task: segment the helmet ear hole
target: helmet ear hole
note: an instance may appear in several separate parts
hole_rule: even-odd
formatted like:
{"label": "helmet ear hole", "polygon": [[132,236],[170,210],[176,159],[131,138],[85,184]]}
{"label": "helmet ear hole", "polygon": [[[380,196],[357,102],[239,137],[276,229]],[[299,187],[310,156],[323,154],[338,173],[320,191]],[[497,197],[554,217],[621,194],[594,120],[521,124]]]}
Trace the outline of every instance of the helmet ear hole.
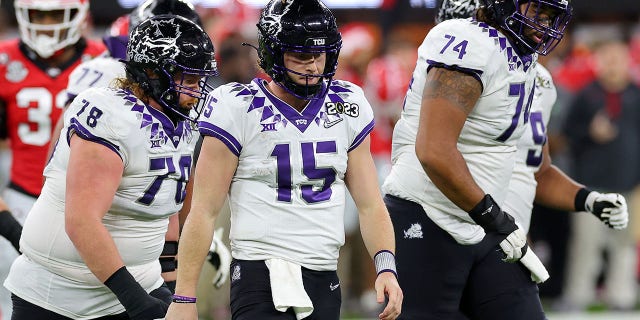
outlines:
{"label": "helmet ear hole", "polygon": [[175,93],[171,92],[165,92],[167,93],[163,94],[162,99],[168,102],[173,103],[177,100],[177,96]]}
{"label": "helmet ear hole", "polygon": [[167,73],[173,77],[175,75],[176,71],[176,66],[170,62],[165,62],[163,66],[163,68]]}

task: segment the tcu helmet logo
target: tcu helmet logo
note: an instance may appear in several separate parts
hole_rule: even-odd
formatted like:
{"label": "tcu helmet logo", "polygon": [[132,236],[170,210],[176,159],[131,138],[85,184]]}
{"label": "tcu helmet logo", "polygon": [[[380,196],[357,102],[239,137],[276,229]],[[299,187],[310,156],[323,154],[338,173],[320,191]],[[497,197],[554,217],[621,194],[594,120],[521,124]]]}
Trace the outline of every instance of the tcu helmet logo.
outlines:
{"label": "tcu helmet logo", "polygon": [[313,44],[313,45],[318,46],[325,45],[325,39],[323,38],[319,38],[321,39],[311,39]]}

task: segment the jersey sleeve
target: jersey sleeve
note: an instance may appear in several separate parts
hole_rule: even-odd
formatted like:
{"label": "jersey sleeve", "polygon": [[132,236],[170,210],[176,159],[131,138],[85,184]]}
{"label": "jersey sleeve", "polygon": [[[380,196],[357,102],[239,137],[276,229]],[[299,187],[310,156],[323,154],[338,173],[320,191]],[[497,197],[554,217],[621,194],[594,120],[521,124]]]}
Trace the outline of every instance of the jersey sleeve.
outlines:
{"label": "jersey sleeve", "polygon": [[127,160],[127,152],[125,141],[130,132],[133,125],[130,120],[125,117],[131,113],[125,112],[118,112],[122,108],[118,108],[115,103],[124,103],[108,93],[113,91],[103,88],[93,88],[84,91],[74,100],[65,112],[65,122],[67,143],[69,143],[71,138],[74,134],[85,140],[101,144],[115,152],[125,161]]}
{"label": "jersey sleeve", "polygon": [[238,99],[229,89],[233,88],[229,85],[224,85],[217,88],[208,96],[202,113],[200,116],[198,123],[199,130],[201,135],[215,137],[224,143],[232,153],[239,157],[242,149],[242,118],[243,112],[239,108],[244,105],[243,100]]}
{"label": "jersey sleeve", "polygon": [[441,23],[434,27],[428,34],[418,51],[419,59],[424,59],[430,67],[441,67],[453,70],[457,70],[471,75],[480,81],[485,85],[486,79],[484,79],[491,63],[495,49],[494,41],[487,38],[489,35],[482,31],[481,27],[471,20],[453,19]]}
{"label": "jersey sleeve", "polygon": [[371,105],[366,98],[362,89],[355,85],[351,85],[350,88],[353,92],[351,98],[353,102],[351,102],[350,109],[345,108],[347,117],[350,118],[350,145],[347,151],[351,151],[359,146],[366,138],[373,129],[375,124],[374,115]]}

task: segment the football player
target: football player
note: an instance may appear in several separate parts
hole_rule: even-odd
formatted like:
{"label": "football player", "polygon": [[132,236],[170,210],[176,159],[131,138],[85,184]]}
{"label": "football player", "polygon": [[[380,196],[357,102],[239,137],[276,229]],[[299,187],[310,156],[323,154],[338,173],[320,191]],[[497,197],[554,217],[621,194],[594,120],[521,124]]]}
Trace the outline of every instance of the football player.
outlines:
{"label": "football player", "polygon": [[[586,210],[596,216],[606,225],[614,229],[625,229],[628,222],[628,212],[625,198],[619,194],[601,194],[597,192],[587,192],[583,185],[577,183],[564,174],[561,170],[552,165],[547,142],[546,130],[553,106],[556,100],[557,94],[550,72],[539,62],[536,66],[536,88],[524,134],[517,143],[518,149],[513,171],[509,185],[509,189],[503,206],[506,212],[511,213],[517,224],[524,232],[528,233],[534,201],[564,211],[582,211]],[[480,5],[478,0],[445,0],[441,6],[436,21],[438,23],[450,19],[471,18]]]}
{"label": "football player", "polygon": [[[190,3],[183,0],[147,0],[140,5],[124,19],[118,19],[112,26],[110,35],[104,37],[103,41],[108,50],[99,57],[82,63],[71,73],[67,87],[68,106],[81,91],[94,87],[108,87],[113,86],[114,79],[125,77],[125,68],[121,60],[126,59],[126,51],[129,38],[129,31],[146,19],[153,16],[163,14],[170,14],[179,15],[195,22],[202,27],[201,20],[194,7]],[[160,259],[164,278],[170,290],[174,291],[176,277],[175,270],[177,266],[176,257],[179,234],[179,216],[171,216],[164,250]],[[215,238],[211,248],[212,261],[217,261],[214,265],[216,271],[213,284],[217,287],[221,287],[228,277],[228,265],[230,261],[227,247],[219,238]],[[58,120],[52,141],[57,141],[64,122],[62,117]],[[52,153],[55,146],[54,142],[50,145]]]}
{"label": "football player", "polygon": [[199,134],[192,123],[202,109],[204,96],[208,93],[207,78],[217,74],[213,45],[208,35],[194,22],[176,15],[159,15],[143,21],[132,31],[125,63],[126,78],[118,80],[118,88],[91,88],[80,93],[65,112],[65,124],[57,147],[45,170],[46,180],[41,194],[29,214],[23,230],[20,244],[23,254],[14,261],[5,285],[13,294],[14,319],[122,319],[150,319],[163,318],[171,298],[171,291],[164,285],[158,260],[163,250],[169,217],[181,209],[186,193],[185,188],[190,176],[193,150]]}
{"label": "football player", "polygon": [[628,210],[625,197],[618,193],[600,193],[596,191],[592,191],[583,185],[574,181],[552,164],[547,140],[546,129],[557,94],[551,75],[548,70],[538,63],[536,67],[537,75],[535,92],[524,134],[517,145],[518,150],[513,172],[509,185],[509,191],[504,204],[505,211],[511,213],[525,233],[529,230],[533,202],[562,211],[585,211],[591,213],[603,223],[610,228],[618,230],[626,228],[629,220]]}
{"label": "football player", "polygon": [[[0,42],[0,114],[5,114],[5,117],[0,116],[0,139],[8,138],[12,157],[9,186],[4,193],[4,198],[15,217],[20,223],[24,223],[27,214],[41,191],[43,180],[42,174],[47,158],[47,153],[53,127],[60,116],[66,100],[65,86],[72,70],[83,61],[91,59],[105,50],[102,43],[86,39],[82,35],[89,9],[89,0],[15,0],[14,5],[21,38]],[[15,249],[3,242],[0,246],[0,280],[4,280],[9,271],[10,262],[16,258]],[[0,304],[6,314],[10,314],[11,302],[9,293],[5,288],[0,288]]]}
{"label": "football player", "polygon": [[[483,0],[475,19],[456,19],[438,18],[441,22],[431,30],[418,50],[419,58],[401,118],[394,131],[393,168],[383,187],[387,195],[385,199],[395,227],[402,288],[407,292],[403,313],[407,319],[460,319],[459,309],[470,319],[545,319],[536,284],[522,264],[504,263],[518,261],[527,252],[526,235],[510,215],[500,209],[506,199],[509,183],[516,159],[516,146],[522,135],[530,115],[537,73],[535,67],[538,54],[547,54],[557,45],[571,16],[571,8],[566,0],[537,1],[497,0]],[[454,10],[474,12],[469,1],[456,1],[466,4]]]}
{"label": "football player", "polygon": [[[604,194],[583,190],[584,186],[572,180],[559,169],[552,165],[547,140],[546,129],[558,94],[550,72],[538,62],[535,66],[537,74],[535,85],[535,91],[523,137],[517,143],[518,153],[509,185],[509,192],[504,203],[505,211],[511,214],[519,226],[526,234],[529,230],[533,205],[534,201],[549,207],[564,211],[588,211],[598,218],[607,226],[614,229],[625,229],[628,223],[628,212],[625,197],[620,194]],[[465,19],[473,16],[474,12],[480,7],[479,0],[445,0],[442,4],[436,19],[437,23],[451,19]]]}
{"label": "football player", "polygon": [[360,87],[348,82],[333,80],[342,39],[332,12],[318,0],[271,0],[263,10],[258,23],[258,51],[260,66],[271,78],[270,82],[257,78],[248,84],[232,83],[219,87],[210,95],[199,122],[200,133],[205,136],[196,169],[193,202],[183,230],[178,253],[180,264],[175,298],[165,319],[197,319],[195,292],[199,274],[214,232],[213,227],[219,210],[228,194],[231,210],[231,242],[233,261],[231,265],[231,310],[234,319],[339,319],[341,300],[340,283],[336,271],[339,250],[344,241],[345,188],[349,189],[359,210],[362,236],[377,269],[375,285],[378,303],[383,304],[387,295],[388,302],[379,319],[396,319],[401,311],[402,293],[397,281],[392,225],[379,192],[374,164],[369,149],[369,134],[374,124],[372,110]]}

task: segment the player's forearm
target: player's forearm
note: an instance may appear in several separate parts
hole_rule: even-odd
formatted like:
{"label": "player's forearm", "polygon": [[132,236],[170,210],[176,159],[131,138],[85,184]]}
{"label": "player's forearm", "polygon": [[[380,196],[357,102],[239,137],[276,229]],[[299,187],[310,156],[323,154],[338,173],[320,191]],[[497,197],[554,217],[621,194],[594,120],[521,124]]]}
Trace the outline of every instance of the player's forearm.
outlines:
{"label": "player's forearm", "polygon": [[458,207],[465,211],[469,211],[483,199],[485,193],[476,183],[471,174],[464,159],[457,149],[454,147],[447,150],[426,152],[427,155],[421,158],[420,161],[426,173],[439,190]]}
{"label": "player's forearm", "polygon": [[369,211],[361,211],[359,216],[361,233],[365,245],[370,256],[373,257],[378,252],[382,250],[388,250],[395,254],[395,242],[393,226],[386,208],[382,204],[382,207],[373,208]]}
{"label": "player's forearm", "polygon": [[535,203],[541,205],[559,210],[568,211],[575,211],[575,195],[582,186],[563,173],[560,169],[555,166],[551,165],[543,172],[539,172],[536,176],[537,185]]}
{"label": "player's forearm", "polygon": [[6,238],[19,253],[19,243],[22,231],[22,227],[18,221],[14,218],[10,211],[5,208],[7,207],[2,205],[3,203],[1,198],[0,201],[0,236]]}
{"label": "player's forearm", "polygon": [[215,216],[206,213],[202,213],[191,210],[183,228],[178,250],[178,260],[180,263],[177,274],[176,294],[191,297],[195,297],[197,284],[202,266],[207,256],[214,232]]}
{"label": "player's forearm", "polygon": [[66,232],[76,248],[85,263],[88,267],[100,281],[104,283],[111,275],[124,265],[113,239],[100,220],[87,218],[77,219],[78,218],[70,219],[68,217],[65,221]]}

